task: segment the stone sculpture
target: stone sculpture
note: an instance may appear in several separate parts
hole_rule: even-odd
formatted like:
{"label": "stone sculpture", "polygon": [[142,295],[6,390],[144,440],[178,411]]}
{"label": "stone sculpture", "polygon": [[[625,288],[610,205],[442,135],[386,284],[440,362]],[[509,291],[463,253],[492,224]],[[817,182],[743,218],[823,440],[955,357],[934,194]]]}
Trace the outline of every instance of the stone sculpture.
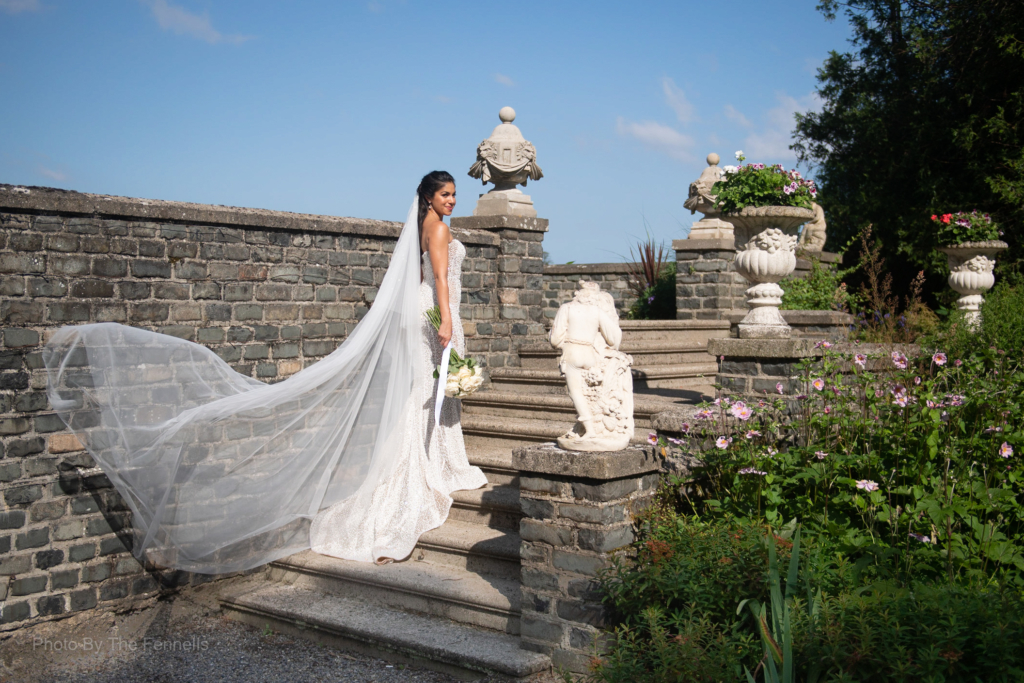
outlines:
{"label": "stone sculpture", "polygon": [[622,335],[612,296],[593,282],[582,282],[573,300],[562,305],[557,312],[550,335],[550,343],[561,351],[559,367],[566,380],[568,391],[577,412],[577,422],[571,430],[556,440],[561,449],[578,451],[618,451],[627,447],[634,434],[632,374],[630,369],[632,357],[618,350]]}
{"label": "stone sculpture", "polygon": [[477,161],[470,167],[469,176],[482,180],[483,185],[493,181],[495,187],[478,200],[473,215],[511,215],[533,217],[537,215],[530,197],[517,189],[516,185],[526,186],[528,180],[538,180],[544,176],[536,161],[536,151],[533,145],[525,139],[517,126],[512,125],[517,113],[510,107],[504,107],[498,112],[502,123],[495,128],[490,137],[481,142],[477,149]]}
{"label": "stone sculpture", "polygon": [[804,225],[800,235],[798,246],[802,250],[810,252],[821,252],[825,245],[827,238],[827,229],[826,222],[823,210],[817,203],[812,203],[812,208],[814,212],[814,218],[809,222]]}
{"label": "stone sculpture", "polygon": [[707,156],[708,167],[704,169],[698,179],[690,184],[688,198],[684,203],[684,208],[689,209],[692,214],[698,211],[704,214],[704,218],[693,223],[688,238],[693,239],[718,239],[733,236],[733,225],[721,219],[716,201],[716,197],[712,192],[714,184],[722,179],[722,169],[717,166],[720,160],[719,154],[712,153]]}

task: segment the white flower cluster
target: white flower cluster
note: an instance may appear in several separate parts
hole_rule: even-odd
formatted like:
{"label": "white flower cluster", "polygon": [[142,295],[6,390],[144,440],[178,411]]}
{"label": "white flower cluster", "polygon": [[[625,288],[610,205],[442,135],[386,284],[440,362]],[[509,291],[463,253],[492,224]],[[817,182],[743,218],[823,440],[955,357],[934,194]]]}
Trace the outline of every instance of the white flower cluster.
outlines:
{"label": "white flower cluster", "polygon": [[776,228],[768,228],[754,237],[751,241],[758,249],[772,253],[779,251],[790,251],[795,248],[797,237],[788,235]]}
{"label": "white flower cluster", "polygon": [[462,398],[476,392],[484,382],[482,367],[478,366],[471,368],[465,365],[460,368],[458,372],[448,375],[445,391],[445,396],[453,398]]}
{"label": "white flower cluster", "polygon": [[734,174],[738,172],[738,167],[731,165],[725,165],[722,169],[726,175],[730,175]]}

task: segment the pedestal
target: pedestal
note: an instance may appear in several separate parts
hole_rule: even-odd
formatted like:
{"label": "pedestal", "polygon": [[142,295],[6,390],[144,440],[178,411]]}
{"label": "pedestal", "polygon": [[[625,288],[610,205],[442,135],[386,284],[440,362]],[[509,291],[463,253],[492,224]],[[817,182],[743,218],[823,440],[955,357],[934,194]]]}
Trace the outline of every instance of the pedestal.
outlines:
{"label": "pedestal", "polygon": [[508,215],[526,217],[536,217],[537,213],[535,209],[531,198],[517,189],[509,190],[495,190],[481,195],[474,210],[473,216]]}
{"label": "pedestal", "polygon": [[593,453],[566,451],[551,444],[515,449],[512,464],[520,473],[520,496],[524,517],[520,523],[522,575],[521,647],[550,655],[554,665],[575,673],[586,673],[606,615],[595,579],[598,571],[608,566],[611,557],[627,550],[634,539],[632,528],[633,515],[650,504],[657,487],[660,462],[651,449],[628,448],[617,452]]}

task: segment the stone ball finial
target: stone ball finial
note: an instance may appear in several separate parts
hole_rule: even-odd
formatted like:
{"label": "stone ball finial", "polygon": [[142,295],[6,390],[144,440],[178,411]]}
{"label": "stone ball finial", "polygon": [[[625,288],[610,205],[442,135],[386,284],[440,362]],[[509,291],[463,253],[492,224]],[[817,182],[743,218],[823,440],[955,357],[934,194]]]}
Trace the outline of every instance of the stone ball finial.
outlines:
{"label": "stone ball finial", "polygon": [[515,120],[516,116],[516,112],[513,108],[509,106],[504,106],[499,112],[499,119],[504,123],[511,123]]}
{"label": "stone ball finial", "polygon": [[713,152],[708,155],[706,159],[709,166],[713,166],[718,164],[720,162],[720,158],[718,154]]}

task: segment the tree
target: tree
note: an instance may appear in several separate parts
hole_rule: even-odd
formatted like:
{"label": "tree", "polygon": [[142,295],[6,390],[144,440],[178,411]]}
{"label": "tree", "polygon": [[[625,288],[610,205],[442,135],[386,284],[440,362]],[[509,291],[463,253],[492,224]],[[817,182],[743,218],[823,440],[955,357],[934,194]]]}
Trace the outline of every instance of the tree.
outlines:
{"label": "tree", "polygon": [[818,72],[818,92],[824,103],[822,111],[798,115],[793,148],[799,160],[813,166],[821,190],[819,199],[829,218],[830,247],[846,244],[864,225],[872,224],[898,286],[906,286],[921,268],[929,272],[929,289],[944,292],[945,259],[936,251],[931,214],[974,209],[988,211],[999,224],[1012,249],[1000,259],[1004,267],[1015,268],[1022,259],[1021,231],[1024,217],[1024,2],[1011,0],[822,0],[818,8],[830,21],[842,10],[852,23],[854,52],[832,52]]}

